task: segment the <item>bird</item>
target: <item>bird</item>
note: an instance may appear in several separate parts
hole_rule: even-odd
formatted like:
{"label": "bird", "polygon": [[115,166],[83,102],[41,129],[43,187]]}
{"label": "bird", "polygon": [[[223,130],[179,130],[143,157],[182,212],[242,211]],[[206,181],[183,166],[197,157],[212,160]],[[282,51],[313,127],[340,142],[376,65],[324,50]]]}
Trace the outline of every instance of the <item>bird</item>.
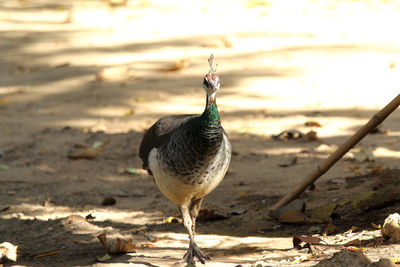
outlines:
{"label": "bird", "polygon": [[216,188],[222,181],[230,164],[232,148],[227,135],[222,126],[216,102],[216,94],[220,87],[220,80],[213,63],[214,59],[212,53],[208,60],[210,70],[205,74],[202,85],[206,93],[206,105],[202,114],[185,114],[165,116],[156,121],[144,134],[139,150],[139,156],[143,162],[143,169],[147,170],[148,174],[153,176],[155,182],[162,193],[178,207],[185,227],[189,236],[189,246],[187,251],[178,263],[194,264],[196,259],[203,264],[212,258],[205,255],[199,248],[195,241],[195,225],[204,197]]}

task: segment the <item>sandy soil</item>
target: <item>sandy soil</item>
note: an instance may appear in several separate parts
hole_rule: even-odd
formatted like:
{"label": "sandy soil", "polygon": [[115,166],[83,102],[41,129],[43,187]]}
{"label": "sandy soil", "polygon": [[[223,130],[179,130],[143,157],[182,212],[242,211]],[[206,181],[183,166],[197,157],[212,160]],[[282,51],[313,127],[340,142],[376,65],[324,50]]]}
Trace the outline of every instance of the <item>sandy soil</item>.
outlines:
{"label": "sandy soil", "polygon": [[[399,93],[400,40],[395,26],[400,24],[400,6],[394,1],[328,1],[324,5],[305,0],[288,4],[283,1],[235,1],[229,4],[216,1],[192,3],[188,1],[129,1],[126,7],[111,7],[104,1],[70,1],[57,5],[52,1],[2,1],[0,4],[0,197],[0,243],[6,241],[19,246],[20,252],[18,262],[5,261],[4,266],[169,266],[182,257],[187,247],[187,236],[181,223],[165,221],[170,216],[179,217],[176,207],[160,193],[150,177],[141,171],[138,149],[144,130],[164,114],[201,113],[205,103],[201,80],[208,68],[206,58],[214,52],[222,82],[218,103],[223,124],[230,137],[234,152],[230,168],[223,182],[204,202],[204,211],[197,228],[197,243],[214,259],[205,266],[250,266],[258,261],[267,266],[311,266],[342,248],[348,230],[355,225],[369,245],[362,245],[365,254],[372,260],[400,257],[399,245],[378,242],[381,233],[370,224],[382,224],[386,216],[400,209],[399,202],[391,201],[368,209],[342,208],[333,217],[334,231],[322,239],[328,244],[315,254],[293,248],[292,235],[308,235],[311,226],[318,226],[320,234],[327,223],[293,225],[283,224],[269,217],[268,210],[275,203],[381,108]],[[380,171],[399,168],[400,148],[400,114],[397,109],[382,125],[383,132],[366,137],[358,147],[372,147],[375,162],[357,162],[349,153],[316,183],[316,188],[301,195],[309,210],[320,205],[354,198],[382,178]],[[96,261],[106,253],[96,236],[105,231],[110,236],[132,238],[139,252],[117,255],[104,262]],[[275,141],[270,136],[291,129],[317,132],[319,140],[307,142],[302,140]],[[93,159],[72,159],[68,156],[100,142],[105,142],[104,149]],[[105,197],[113,197],[117,202],[110,206],[102,206]],[[207,215],[212,211],[227,218],[219,220]],[[297,163],[288,167],[280,167],[296,158]],[[137,174],[128,174],[125,168],[136,168]],[[319,123],[322,127],[304,125],[310,121]],[[36,258],[49,251],[56,254]],[[302,261],[304,255],[313,255]]]}

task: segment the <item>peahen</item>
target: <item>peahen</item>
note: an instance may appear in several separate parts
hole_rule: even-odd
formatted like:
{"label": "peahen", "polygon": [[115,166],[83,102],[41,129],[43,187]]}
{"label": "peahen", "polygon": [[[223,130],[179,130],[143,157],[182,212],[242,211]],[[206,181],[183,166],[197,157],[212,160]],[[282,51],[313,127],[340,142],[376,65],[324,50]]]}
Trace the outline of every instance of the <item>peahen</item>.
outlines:
{"label": "peahen", "polygon": [[164,195],[177,205],[181,213],[184,225],[189,235],[189,247],[181,262],[192,263],[196,257],[202,264],[211,259],[204,255],[198,247],[194,239],[195,231],[195,224],[203,198],[217,187],[222,180],[228,168],[231,157],[231,146],[227,136],[221,125],[219,114],[216,103],[216,94],[220,87],[220,81],[213,66],[213,55],[208,59],[211,70],[204,76],[203,85],[207,95],[205,111],[200,115],[189,114],[181,115],[172,115],[163,117],[150,127],[144,136],[139,149],[139,155],[143,162],[143,168],[154,177],[155,182]]}

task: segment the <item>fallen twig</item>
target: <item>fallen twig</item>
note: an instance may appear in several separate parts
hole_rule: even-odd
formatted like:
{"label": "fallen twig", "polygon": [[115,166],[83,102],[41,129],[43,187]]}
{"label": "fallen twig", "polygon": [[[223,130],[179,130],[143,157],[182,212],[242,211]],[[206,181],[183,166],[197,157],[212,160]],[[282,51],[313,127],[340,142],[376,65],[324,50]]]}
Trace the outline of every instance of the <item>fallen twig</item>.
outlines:
{"label": "fallen twig", "polygon": [[270,212],[274,211],[288,203],[297,197],[308,187],[328,170],[341,158],[353,147],[369,133],[387,118],[400,104],[400,93],[387,105],[373,116],[369,121],[344,143],[320,165],[319,165],[304,179],[302,183],[295,188],[284,197],[271,208]]}

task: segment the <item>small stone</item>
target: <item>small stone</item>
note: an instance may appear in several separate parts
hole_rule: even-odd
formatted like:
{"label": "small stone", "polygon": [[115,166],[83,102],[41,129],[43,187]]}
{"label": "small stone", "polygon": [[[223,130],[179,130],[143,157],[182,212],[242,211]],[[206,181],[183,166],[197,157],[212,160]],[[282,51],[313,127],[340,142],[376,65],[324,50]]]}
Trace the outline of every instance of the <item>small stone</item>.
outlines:
{"label": "small stone", "polygon": [[285,213],[290,210],[295,210],[299,211],[304,212],[306,207],[305,203],[301,200],[300,199],[296,199],[286,205],[274,211],[272,211],[270,212],[270,216],[276,219],[278,219]]}
{"label": "small stone", "polygon": [[272,226],[272,230],[274,230],[275,231],[280,229],[281,227],[282,229],[282,225],[279,224],[277,225]]}
{"label": "small stone", "polygon": [[12,190],[10,190],[6,192],[8,194],[6,195],[12,196],[16,194],[16,191]]}
{"label": "small stone", "polygon": [[371,266],[371,261],[361,252],[355,252],[348,250],[342,250],[342,251],[335,253],[333,257],[329,259],[325,259],[321,261],[316,265],[314,266],[319,267],[335,267],[341,266],[362,267]]}
{"label": "small stone", "polygon": [[94,220],[96,217],[91,214],[93,213],[88,214],[85,218],[87,220]]}
{"label": "small stone", "polygon": [[267,266],[266,262],[262,261],[258,261],[253,265],[256,267],[262,267]]}
{"label": "small stone", "polygon": [[247,210],[245,209],[235,209],[237,210],[232,210],[228,213],[231,215],[241,215],[247,212]]}
{"label": "small stone", "polygon": [[385,220],[381,230],[382,235],[390,241],[394,243],[399,243],[400,241],[400,214],[396,213],[389,215]]}
{"label": "small stone", "polygon": [[386,258],[383,258],[378,261],[379,262],[375,262],[370,266],[373,267],[396,267],[396,263],[395,265],[390,259]]}
{"label": "small stone", "polygon": [[309,230],[308,228],[308,233],[311,234],[318,234],[322,232],[322,228],[319,226],[310,226]]}
{"label": "small stone", "polygon": [[108,206],[115,205],[116,203],[116,199],[112,197],[105,197],[103,200],[102,205],[104,206]]}

